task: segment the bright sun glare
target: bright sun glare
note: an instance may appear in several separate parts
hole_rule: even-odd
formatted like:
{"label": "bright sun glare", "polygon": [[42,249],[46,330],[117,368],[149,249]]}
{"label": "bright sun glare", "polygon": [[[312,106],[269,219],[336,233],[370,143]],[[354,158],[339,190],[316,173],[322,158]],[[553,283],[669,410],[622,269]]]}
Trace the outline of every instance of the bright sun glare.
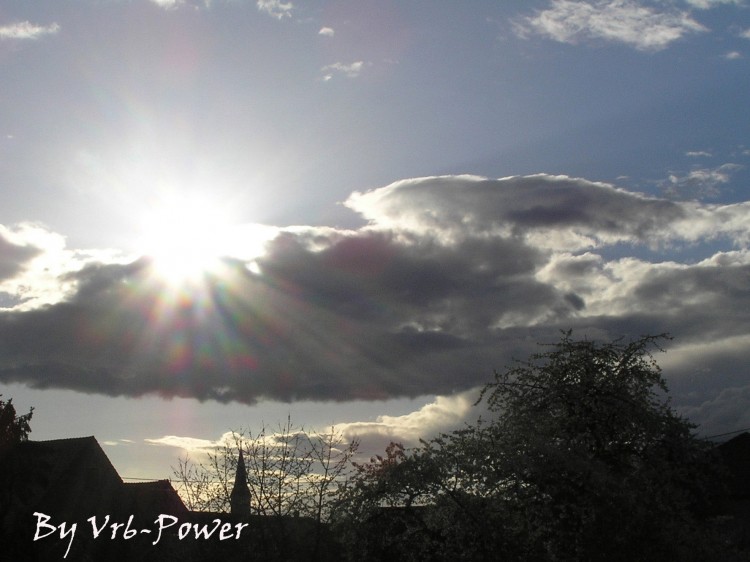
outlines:
{"label": "bright sun glare", "polygon": [[231,219],[229,212],[203,199],[194,197],[167,201],[149,211],[143,221],[143,237],[140,245],[144,252],[153,259],[154,268],[163,279],[170,282],[181,282],[193,280],[216,268],[220,258],[229,254],[234,243],[231,233]]}

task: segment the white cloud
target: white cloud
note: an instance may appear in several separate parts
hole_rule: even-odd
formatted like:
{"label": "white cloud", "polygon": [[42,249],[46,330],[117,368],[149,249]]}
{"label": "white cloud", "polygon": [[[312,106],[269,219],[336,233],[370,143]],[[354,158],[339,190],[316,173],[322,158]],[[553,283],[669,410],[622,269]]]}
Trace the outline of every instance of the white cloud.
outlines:
{"label": "white cloud", "polygon": [[400,442],[408,446],[417,445],[420,438],[426,438],[457,428],[464,422],[474,409],[473,405],[479,395],[479,390],[471,390],[459,394],[448,396],[436,396],[433,400],[414,412],[398,416],[381,415],[373,422],[362,421],[336,424],[335,429],[343,434],[348,440],[357,438],[369,449],[376,444],[386,444],[390,441]]}
{"label": "white cloud", "polygon": [[576,44],[582,40],[595,39],[622,43],[643,51],[658,51],[687,34],[706,31],[706,28],[685,13],[675,11],[661,12],[632,0],[605,0],[591,1],[569,0],[552,0],[551,8],[537,12],[535,16],[527,18],[518,24],[516,29],[519,35],[525,36],[531,33],[547,37],[560,42]]}
{"label": "white cloud", "polygon": [[[187,6],[195,10],[199,10],[210,9],[216,0],[148,0],[164,10],[172,10]],[[224,0],[224,2],[230,2],[233,0]]]}
{"label": "white cloud", "polygon": [[183,436],[169,435],[160,438],[152,439],[145,439],[145,442],[154,445],[166,446],[178,448],[187,452],[198,453],[204,453],[212,451],[218,447],[222,446],[225,442],[226,435],[216,441]]}
{"label": "white cloud", "polygon": [[318,34],[324,36],[331,37],[335,35],[335,32],[333,28],[328,27],[324,27],[319,30]]}
{"label": "white cloud", "polygon": [[691,6],[698,9],[710,9],[717,6],[721,5],[730,4],[734,5],[741,6],[745,5],[745,0],[686,0],[686,3]]}
{"label": "white cloud", "polygon": [[709,152],[705,151],[688,151],[685,156],[692,157],[710,157],[713,155]]}
{"label": "white cloud", "polygon": [[684,214],[681,218],[666,227],[664,231],[665,243],[684,241],[691,243],[698,243],[703,240],[715,240],[721,238],[728,238],[734,246],[745,248],[750,242],[750,226],[747,221],[750,216],[750,203],[746,202],[727,205],[710,205],[689,201],[681,204]]}
{"label": "white cloud", "polygon": [[742,58],[742,54],[738,51],[729,51],[731,52],[727,52],[724,56],[725,59],[730,60],[735,60],[740,59]]}
{"label": "white cloud", "polygon": [[410,231],[439,238],[442,243],[458,243],[469,237],[512,237],[523,239],[533,247],[548,249],[581,250],[613,243],[654,241],[665,235],[666,228],[686,212],[678,204],[662,199],[652,198],[620,189],[608,184],[577,178],[540,174],[531,176],[514,176],[495,180],[474,176],[450,176],[419,178],[400,181],[385,187],[363,193],[354,192],[345,204],[373,222],[373,227]]}
{"label": "white cloud", "polygon": [[579,319],[609,316],[622,317],[635,314],[668,316],[678,309],[685,311],[715,302],[718,310],[726,305],[728,287],[740,282],[750,262],[750,253],[744,250],[717,254],[696,264],[689,264],[670,261],[655,263],[630,257],[607,261],[600,255],[589,253],[578,255],[564,253],[553,256],[548,265],[539,271],[537,279],[556,288],[560,292],[577,295],[586,306],[576,313]]}
{"label": "white cloud", "polygon": [[323,73],[323,80],[327,81],[333,78],[334,74],[338,73],[350,78],[355,78],[359,76],[364,67],[364,61],[357,61],[350,64],[346,64],[339,62],[334,63],[330,65],[324,66],[321,70]]}
{"label": "white cloud", "polygon": [[170,9],[175,8],[183,4],[185,0],[149,0],[153,3],[164,9]]}
{"label": "white cloud", "polygon": [[257,3],[258,10],[267,14],[280,20],[286,18],[291,17],[294,6],[292,2],[283,2],[280,0],[258,0]]}
{"label": "white cloud", "polygon": [[661,185],[668,196],[683,199],[700,199],[717,197],[721,192],[721,186],[728,183],[731,179],[731,174],[742,168],[739,165],[728,163],[715,168],[709,168],[695,169],[684,175],[673,173]]}
{"label": "white cloud", "polygon": [[0,27],[0,39],[34,40],[46,35],[54,34],[60,31],[60,27],[56,22],[47,26],[41,26],[25,21],[23,22],[6,25]]}
{"label": "white cloud", "polygon": [[[65,238],[41,225],[32,223],[23,223],[10,227],[0,226],[0,247],[4,254],[0,260],[0,293],[5,295],[6,304],[0,303],[0,309],[11,309],[16,311],[31,310],[62,301],[76,291],[76,283],[68,277],[73,272],[78,271],[91,262],[120,263],[128,259],[118,252],[110,250],[74,251],[66,248]],[[13,275],[2,274],[13,270]],[[13,255],[18,256],[12,260]]]}
{"label": "white cloud", "polygon": [[747,29],[740,33],[740,37],[744,38],[745,39],[750,39],[750,28]]}

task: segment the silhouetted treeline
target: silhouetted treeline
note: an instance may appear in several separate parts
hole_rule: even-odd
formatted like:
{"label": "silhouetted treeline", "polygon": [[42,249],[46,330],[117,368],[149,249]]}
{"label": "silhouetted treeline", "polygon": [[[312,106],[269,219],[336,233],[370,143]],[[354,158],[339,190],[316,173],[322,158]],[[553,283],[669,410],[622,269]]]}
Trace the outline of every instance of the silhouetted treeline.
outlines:
{"label": "silhouetted treeline", "polygon": [[714,447],[692,434],[693,426],[670,408],[666,398],[666,384],[651,353],[664,336],[648,336],[628,343],[577,341],[567,332],[559,343],[496,376],[481,393],[489,414],[488,419],[423,443],[412,451],[392,443],[384,454],[359,467],[344,496],[333,525],[349,560],[542,561],[693,561],[749,559],[735,533],[728,532],[726,474]]}
{"label": "silhouetted treeline", "polygon": [[[750,492],[746,480],[750,461],[750,435],[742,435],[719,447],[695,437],[693,425],[670,409],[665,381],[653,356],[664,336],[648,336],[632,341],[598,342],[574,339],[569,332],[545,350],[496,374],[480,393],[486,418],[408,449],[395,442],[366,463],[351,463],[357,442],[346,443],[338,433],[310,434],[288,422],[274,432],[238,433],[204,465],[181,460],[177,472],[187,508],[167,481],[137,488],[124,485],[92,437],[41,446],[19,441],[0,456],[2,543],[0,553],[21,560],[60,560],[66,543],[64,538],[31,547],[31,509],[48,508],[60,516],[83,517],[85,513],[137,514],[142,522],[172,511],[189,532],[183,539],[174,531],[157,546],[146,533],[130,541],[85,541],[75,544],[70,560],[128,559],[197,561],[223,559],[278,561],[521,561],[750,561]],[[246,478],[251,497],[250,515],[226,514],[240,447],[247,466]],[[210,528],[218,519],[238,536],[221,538],[219,531],[201,540],[187,540],[199,528]]]}

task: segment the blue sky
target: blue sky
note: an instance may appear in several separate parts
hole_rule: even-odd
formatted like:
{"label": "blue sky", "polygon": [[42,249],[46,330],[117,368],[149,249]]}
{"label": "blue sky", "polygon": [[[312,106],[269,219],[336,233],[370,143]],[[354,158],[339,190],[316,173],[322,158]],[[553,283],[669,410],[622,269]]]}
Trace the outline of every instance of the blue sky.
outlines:
{"label": "blue sky", "polygon": [[146,0],[4,1],[0,9],[0,390],[21,408],[36,406],[32,437],[39,439],[95,434],[123,475],[165,477],[183,448],[198,452],[228,430],[286,419],[317,428],[333,423],[373,448],[393,439],[408,442],[470,419],[477,388],[497,370],[572,327],[577,334],[605,338],[667,332],[675,337],[659,360],[672,387],[673,402],[705,435],[749,427],[750,172],[750,3],[740,0],[551,0],[520,2],[327,2]]}

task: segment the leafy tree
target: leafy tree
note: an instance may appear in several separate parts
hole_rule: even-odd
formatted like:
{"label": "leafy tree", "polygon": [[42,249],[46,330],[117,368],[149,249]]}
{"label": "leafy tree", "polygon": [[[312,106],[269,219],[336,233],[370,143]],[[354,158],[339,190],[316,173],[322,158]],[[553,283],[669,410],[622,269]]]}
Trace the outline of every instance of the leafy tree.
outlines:
{"label": "leafy tree", "polygon": [[26,441],[31,430],[29,423],[33,414],[33,409],[32,407],[26,415],[17,415],[15,408],[12,403],[12,398],[6,401],[0,400],[0,453],[4,452],[7,448],[14,444],[22,441]]}
{"label": "leafy tree", "polygon": [[435,465],[417,451],[407,451],[402,444],[391,442],[385,450],[385,455],[376,455],[366,463],[353,463],[357,471],[342,494],[341,507],[334,518],[335,531],[351,560],[372,560],[395,559],[426,560],[437,559],[430,550],[434,545],[431,528],[425,518],[428,514],[424,509],[435,498],[433,483],[439,478],[433,472]]}
{"label": "leafy tree", "polygon": [[382,519],[390,520],[385,527],[392,535],[383,546],[401,560],[423,560],[426,553],[434,560],[713,560],[722,547],[705,525],[716,478],[706,444],[692,435],[693,426],[670,408],[664,378],[651,352],[665,336],[647,336],[628,343],[575,340],[567,331],[560,342],[496,375],[479,396],[489,412],[488,419],[422,443],[418,449],[372,460],[368,467],[360,470],[347,496],[348,517],[337,520],[349,544],[373,542],[373,533],[383,531]]}

